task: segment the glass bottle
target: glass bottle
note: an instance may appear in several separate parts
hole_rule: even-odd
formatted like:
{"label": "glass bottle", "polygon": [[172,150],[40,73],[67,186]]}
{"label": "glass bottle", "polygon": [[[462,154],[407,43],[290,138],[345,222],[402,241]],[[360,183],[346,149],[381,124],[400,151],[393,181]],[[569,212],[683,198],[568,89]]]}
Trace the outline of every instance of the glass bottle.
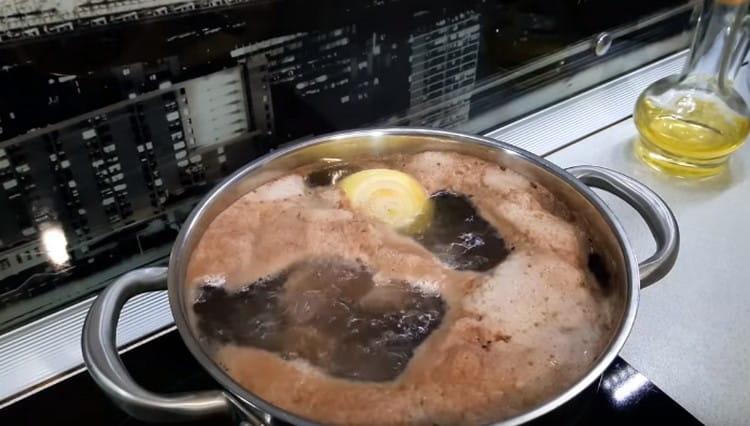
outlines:
{"label": "glass bottle", "polygon": [[650,166],[675,176],[686,177],[705,177],[720,173],[726,166],[729,156],[745,142],[750,131],[750,110],[741,95],[734,90],[732,80],[737,72],[748,49],[748,23],[750,19],[745,17],[750,0],[703,0],[698,3],[699,18],[687,63],[682,73],[664,78],[650,85],[640,96],[635,106],[634,121],[641,136],[635,145],[636,154]]}

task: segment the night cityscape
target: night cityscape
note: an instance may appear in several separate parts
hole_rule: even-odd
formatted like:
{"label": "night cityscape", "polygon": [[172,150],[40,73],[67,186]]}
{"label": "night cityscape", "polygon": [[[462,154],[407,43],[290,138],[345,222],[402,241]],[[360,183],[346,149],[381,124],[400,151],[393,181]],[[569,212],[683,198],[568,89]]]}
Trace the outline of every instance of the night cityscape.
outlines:
{"label": "night cityscape", "polygon": [[[164,260],[183,220],[203,194],[232,171],[282,144],[313,134],[371,125],[403,125],[454,128],[475,115],[476,84],[539,55],[560,48],[597,29],[584,21],[554,22],[545,17],[545,6],[535,2],[478,0],[425,2],[420,0],[373,0],[365,2],[111,0],[16,0],[0,5],[0,222],[0,329],[22,321],[35,310],[42,311],[89,293],[129,269]],[[649,6],[656,9],[681,2],[664,0]],[[34,306],[17,307],[42,294]],[[504,49],[506,57],[486,54]],[[292,17],[281,13],[292,8],[298,12]],[[535,13],[518,13],[527,6]],[[598,25],[610,25],[605,18]]]}

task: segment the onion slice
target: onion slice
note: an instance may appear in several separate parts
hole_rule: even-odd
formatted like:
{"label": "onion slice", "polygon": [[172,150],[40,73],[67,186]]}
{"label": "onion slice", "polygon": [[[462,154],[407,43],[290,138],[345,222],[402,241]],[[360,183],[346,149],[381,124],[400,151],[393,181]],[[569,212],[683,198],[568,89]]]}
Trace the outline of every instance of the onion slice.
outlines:
{"label": "onion slice", "polygon": [[386,169],[370,169],[355,173],[341,180],[338,185],[343,191],[353,207],[371,217],[381,221],[401,232],[412,234],[420,233],[425,230],[431,221],[433,209],[429,195],[421,183],[408,174],[396,170]]}

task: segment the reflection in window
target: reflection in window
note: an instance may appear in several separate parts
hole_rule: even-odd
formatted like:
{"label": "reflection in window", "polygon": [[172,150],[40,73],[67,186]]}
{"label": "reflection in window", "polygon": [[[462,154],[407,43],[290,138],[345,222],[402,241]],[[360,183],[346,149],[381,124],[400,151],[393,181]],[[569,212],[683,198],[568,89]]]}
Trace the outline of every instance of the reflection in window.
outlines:
{"label": "reflection in window", "polygon": [[[200,197],[229,173],[270,150],[301,137],[348,128],[377,125],[404,125],[464,129],[488,113],[494,120],[477,131],[499,124],[495,109],[533,89],[600,63],[591,51],[571,47],[605,29],[627,26],[638,19],[685,6],[682,0],[635,0],[630,2],[546,0],[360,0],[191,2],[153,1],[62,2],[11,0],[0,5],[0,198],[0,329],[8,328],[41,313],[91,294],[112,278],[134,268],[164,261],[182,222]],[[625,32],[616,44],[623,53],[682,32],[689,9],[682,14],[671,14],[641,31]],[[516,108],[520,114],[540,107],[539,103]]]}

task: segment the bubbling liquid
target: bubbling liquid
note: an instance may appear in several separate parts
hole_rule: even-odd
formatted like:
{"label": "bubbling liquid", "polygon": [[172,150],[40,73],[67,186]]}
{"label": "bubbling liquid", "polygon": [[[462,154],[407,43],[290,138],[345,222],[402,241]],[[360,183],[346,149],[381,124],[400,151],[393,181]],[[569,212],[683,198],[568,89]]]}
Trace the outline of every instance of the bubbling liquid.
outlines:
{"label": "bubbling liquid", "polygon": [[478,214],[474,206],[467,197],[447,191],[440,191],[430,196],[435,205],[434,218],[430,227],[415,238],[439,259],[453,269],[464,270],[485,271],[495,266],[505,258],[509,251],[498,231]]}
{"label": "bubbling liquid", "polygon": [[337,259],[315,259],[295,264],[276,275],[259,280],[231,294],[221,287],[204,286],[194,308],[199,319],[198,328],[203,336],[214,341],[249,346],[275,352],[285,359],[303,359],[337,377],[373,381],[392,380],[404,370],[415,349],[439,324],[444,313],[444,303],[438,295],[424,294],[406,283],[386,283],[375,286],[370,272],[363,265],[353,264]]}
{"label": "bubbling liquid", "polygon": [[[217,216],[203,235],[191,257],[187,277],[191,287],[190,323],[208,352],[238,383],[267,401],[300,416],[327,424],[472,424],[499,421],[533,407],[568,387],[584,374],[606,346],[616,317],[609,292],[614,271],[570,211],[542,186],[508,170],[476,158],[451,153],[427,152],[419,154],[362,160],[357,163],[302,167],[249,193]],[[434,206],[429,226],[415,234],[402,233],[355,209],[335,183],[352,172],[375,168],[392,168],[409,174],[424,186]]]}

